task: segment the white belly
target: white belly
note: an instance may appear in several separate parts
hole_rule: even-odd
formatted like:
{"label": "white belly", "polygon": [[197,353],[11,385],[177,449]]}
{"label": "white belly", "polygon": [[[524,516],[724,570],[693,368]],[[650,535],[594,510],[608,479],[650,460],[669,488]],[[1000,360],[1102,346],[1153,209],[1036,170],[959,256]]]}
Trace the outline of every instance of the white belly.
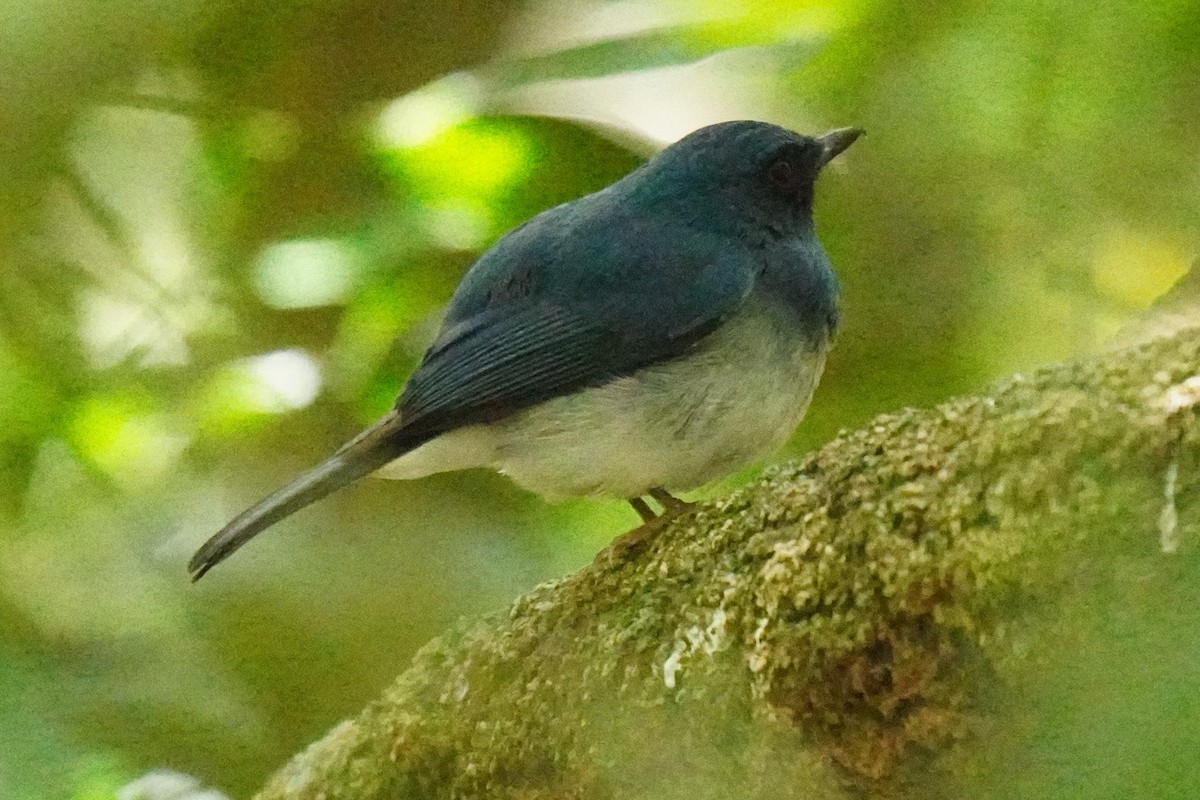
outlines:
{"label": "white belly", "polygon": [[450,432],[398,459],[379,472],[386,477],[409,478],[444,470],[478,466],[494,467],[525,487],[547,496],[642,496],[652,487],[680,490],[698,486],[746,466],[783,445],[803,417],[823,368],[826,342],[807,339],[781,311],[754,301],[685,357],[573,395],[554,399],[487,426],[473,426]]}

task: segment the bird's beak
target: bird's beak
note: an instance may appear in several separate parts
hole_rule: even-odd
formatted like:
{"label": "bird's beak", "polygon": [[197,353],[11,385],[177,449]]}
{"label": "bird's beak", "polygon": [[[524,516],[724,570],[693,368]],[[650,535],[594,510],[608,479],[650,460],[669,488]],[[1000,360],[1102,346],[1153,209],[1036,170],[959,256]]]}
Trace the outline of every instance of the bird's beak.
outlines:
{"label": "bird's beak", "polygon": [[824,151],[820,165],[824,166],[854,143],[864,132],[861,128],[848,127],[836,129],[816,138],[817,142],[822,144]]}

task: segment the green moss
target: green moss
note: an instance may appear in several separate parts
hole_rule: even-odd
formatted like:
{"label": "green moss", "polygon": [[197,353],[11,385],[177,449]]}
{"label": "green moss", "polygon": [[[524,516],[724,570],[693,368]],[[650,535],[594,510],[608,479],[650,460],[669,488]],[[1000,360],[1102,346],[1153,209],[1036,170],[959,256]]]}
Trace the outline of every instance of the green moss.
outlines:
{"label": "green moss", "polygon": [[[615,558],[603,553],[590,568],[520,598],[505,618],[490,619],[430,644],[384,698],[285,767],[264,790],[262,798],[485,798],[732,797],[955,796],[987,775],[987,746],[1020,750],[1018,731],[1037,730],[1045,708],[1012,700],[1064,666],[1063,649],[1095,647],[1096,625],[1079,627],[1100,588],[1172,567],[1158,539],[1165,470],[1176,463],[1180,498],[1195,492],[1196,431],[1184,381],[1199,369],[1200,334],[1189,332],[1096,360],[1062,365],[999,384],[987,395],[881,417],[862,430],[842,434],[819,451],[673,523],[647,544]],[[1194,524],[1194,508],[1179,508],[1182,529]]]}

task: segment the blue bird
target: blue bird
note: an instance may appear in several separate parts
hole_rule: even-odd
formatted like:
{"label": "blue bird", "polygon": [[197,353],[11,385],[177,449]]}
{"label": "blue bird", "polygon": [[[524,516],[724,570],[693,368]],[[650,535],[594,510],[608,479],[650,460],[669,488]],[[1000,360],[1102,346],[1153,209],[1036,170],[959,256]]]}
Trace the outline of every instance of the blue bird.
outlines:
{"label": "blue bird", "polygon": [[546,496],[613,496],[628,498],[648,526],[656,517],[643,497],[654,497],[667,517],[686,506],[668,491],[693,488],[740,468],[781,446],[802,419],[824,366],[825,355],[838,321],[836,277],[815,233],[812,212],[815,182],[822,168],[863,133],[850,127],[811,138],[762,121],[733,121],[701,128],[665,149],[622,179],[597,192],[543,212],[506,234],[470,268],[454,294],[439,333],[390,412],[323,462],[236,517],[198,550],[188,565],[194,581],[266,528],[368,473],[408,480],[448,470],[489,467]]}

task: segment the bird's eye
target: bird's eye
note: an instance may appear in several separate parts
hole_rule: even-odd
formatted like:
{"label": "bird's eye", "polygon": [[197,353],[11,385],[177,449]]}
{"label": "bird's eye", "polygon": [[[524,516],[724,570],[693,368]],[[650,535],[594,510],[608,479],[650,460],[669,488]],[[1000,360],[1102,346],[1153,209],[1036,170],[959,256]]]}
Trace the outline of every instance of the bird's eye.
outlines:
{"label": "bird's eye", "polygon": [[795,188],[799,172],[788,160],[781,159],[774,162],[770,167],[768,171],[768,179],[777,187],[784,190],[789,190]]}

